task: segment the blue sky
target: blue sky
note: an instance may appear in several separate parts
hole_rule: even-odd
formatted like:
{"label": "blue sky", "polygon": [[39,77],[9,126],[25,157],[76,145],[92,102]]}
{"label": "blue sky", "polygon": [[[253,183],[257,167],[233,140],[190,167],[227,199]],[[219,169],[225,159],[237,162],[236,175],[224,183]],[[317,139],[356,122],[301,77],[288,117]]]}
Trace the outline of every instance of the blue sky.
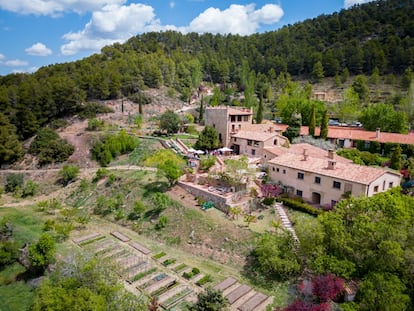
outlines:
{"label": "blue sky", "polygon": [[118,42],[123,42],[134,35],[149,31],[176,30],[184,33],[193,32],[230,33],[244,35],[260,32],[275,30],[285,25],[290,24],[323,14],[328,14],[361,3],[369,2],[371,0],[255,0],[251,1],[239,0],[224,0],[218,1],[204,0],[76,0],[0,0],[0,75],[16,72],[33,72],[42,66],[76,60],[100,51],[103,46]]}

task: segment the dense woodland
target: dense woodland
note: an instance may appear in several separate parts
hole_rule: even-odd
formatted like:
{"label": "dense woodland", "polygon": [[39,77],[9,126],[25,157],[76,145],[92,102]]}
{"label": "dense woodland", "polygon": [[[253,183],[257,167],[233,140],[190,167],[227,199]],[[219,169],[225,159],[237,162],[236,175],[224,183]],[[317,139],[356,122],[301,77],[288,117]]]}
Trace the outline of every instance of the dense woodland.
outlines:
{"label": "dense woodland", "polygon": [[53,65],[41,68],[35,74],[13,74],[0,77],[0,113],[7,117],[2,119],[2,124],[8,121],[14,125],[19,139],[25,139],[36,133],[39,128],[55,119],[76,113],[86,101],[97,99],[113,99],[127,96],[135,101],[148,102],[141,90],[166,86],[178,92],[183,100],[187,100],[202,81],[220,83],[223,87],[236,86],[236,91],[244,91],[246,105],[252,106],[257,105],[257,101],[252,101],[252,97],[266,97],[267,84],[277,90],[284,86],[278,78],[290,76],[311,81],[319,81],[324,77],[343,77],[360,75],[398,76],[402,75],[414,65],[414,1],[387,0],[369,3],[329,15],[324,15],[270,32],[243,37],[236,35],[219,35],[190,33],[185,35],[175,32],[147,33],[133,37],[125,43],[104,47],[100,53],[75,62]]}

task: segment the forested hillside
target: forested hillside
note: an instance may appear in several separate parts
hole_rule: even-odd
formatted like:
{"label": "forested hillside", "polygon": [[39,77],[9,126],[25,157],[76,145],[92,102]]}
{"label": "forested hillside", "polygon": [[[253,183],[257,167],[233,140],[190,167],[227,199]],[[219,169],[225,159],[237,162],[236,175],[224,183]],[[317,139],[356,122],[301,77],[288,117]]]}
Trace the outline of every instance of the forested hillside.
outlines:
{"label": "forested hillside", "polygon": [[101,52],[79,61],[42,67],[35,74],[16,74],[0,77],[0,113],[6,117],[1,119],[9,134],[15,125],[18,140],[25,139],[36,133],[38,129],[55,119],[78,112],[82,103],[95,99],[112,99],[127,96],[134,101],[149,102],[141,90],[166,86],[180,94],[182,100],[188,101],[193,90],[199,87],[202,81],[236,86],[239,91],[244,91],[247,105],[253,105],[247,101],[254,95],[265,96],[262,85],[269,84],[274,85],[277,77],[282,74],[314,81],[324,78],[359,74],[400,75],[414,65],[414,3],[410,0],[382,0],[358,6],[330,15],[324,15],[271,32],[244,37],[236,35],[184,34],[174,32],[148,33],[131,38],[125,43],[104,47]]}

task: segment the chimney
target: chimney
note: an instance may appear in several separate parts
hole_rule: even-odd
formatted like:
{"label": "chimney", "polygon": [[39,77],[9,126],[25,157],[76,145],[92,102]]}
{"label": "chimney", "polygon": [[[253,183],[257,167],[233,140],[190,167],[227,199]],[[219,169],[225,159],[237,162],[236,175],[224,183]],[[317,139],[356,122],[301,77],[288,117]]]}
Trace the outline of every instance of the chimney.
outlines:
{"label": "chimney", "polygon": [[328,152],[328,158],[333,160],[334,158],[334,156],[335,154],[333,149],[329,149]]}
{"label": "chimney", "polygon": [[303,161],[307,161],[308,157],[307,150],[305,147],[303,150]]}
{"label": "chimney", "polygon": [[270,126],[268,131],[270,132],[268,133],[273,133],[274,128],[271,126]]}
{"label": "chimney", "polygon": [[330,160],[328,162],[328,169],[333,170],[335,169],[336,165],[336,161]]}
{"label": "chimney", "polygon": [[380,128],[376,128],[376,139],[379,139],[380,137]]}

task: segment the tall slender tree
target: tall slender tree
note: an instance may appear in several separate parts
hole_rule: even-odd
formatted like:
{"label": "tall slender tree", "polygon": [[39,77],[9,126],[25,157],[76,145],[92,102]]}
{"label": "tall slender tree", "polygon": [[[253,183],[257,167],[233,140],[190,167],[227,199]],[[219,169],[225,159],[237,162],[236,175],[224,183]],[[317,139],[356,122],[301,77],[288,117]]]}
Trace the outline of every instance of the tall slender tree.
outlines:
{"label": "tall slender tree", "polygon": [[310,119],[309,128],[309,135],[315,136],[316,119],[315,104],[312,105],[312,110]]}
{"label": "tall slender tree", "polygon": [[328,121],[329,123],[327,111],[326,109],[323,113],[320,129],[320,138],[326,140],[328,135]]}

